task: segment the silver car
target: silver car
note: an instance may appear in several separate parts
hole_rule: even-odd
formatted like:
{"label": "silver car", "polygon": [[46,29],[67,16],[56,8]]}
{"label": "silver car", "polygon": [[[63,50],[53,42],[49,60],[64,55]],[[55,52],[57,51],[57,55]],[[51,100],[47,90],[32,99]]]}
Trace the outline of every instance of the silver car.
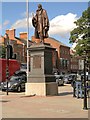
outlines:
{"label": "silver car", "polygon": [[[25,84],[27,80],[26,76],[22,75],[24,76],[12,76],[8,82],[8,91],[17,91],[18,92],[25,91]],[[6,91],[7,89],[7,82],[2,82],[1,85],[1,89],[2,91]]]}
{"label": "silver car", "polygon": [[72,81],[76,79],[76,74],[67,74],[69,75],[65,75],[64,78],[64,83],[68,84],[66,83],[72,83]]}

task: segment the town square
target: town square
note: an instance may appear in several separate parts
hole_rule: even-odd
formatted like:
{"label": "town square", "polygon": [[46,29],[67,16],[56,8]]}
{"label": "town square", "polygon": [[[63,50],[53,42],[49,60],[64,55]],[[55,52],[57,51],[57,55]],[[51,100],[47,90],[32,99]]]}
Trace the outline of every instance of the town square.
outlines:
{"label": "town square", "polygon": [[2,120],[15,119],[45,119],[76,120],[90,120],[90,2],[86,1],[82,2],[72,1],[74,2],[68,1],[50,1],[46,2],[42,1],[31,1],[27,0],[25,1],[4,1],[0,3],[2,12],[1,17],[0,28],[2,32],[0,32],[0,117]]}

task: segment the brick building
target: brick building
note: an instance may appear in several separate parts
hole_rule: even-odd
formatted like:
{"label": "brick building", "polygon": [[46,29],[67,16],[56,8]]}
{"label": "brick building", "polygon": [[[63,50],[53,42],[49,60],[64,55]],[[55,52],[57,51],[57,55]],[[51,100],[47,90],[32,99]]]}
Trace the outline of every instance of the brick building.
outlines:
{"label": "brick building", "polygon": [[82,57],[80,56],[75,56],[75,51],[72,50],[74,49],[70,49],[71,61],[71,73],[82,73],[84,69],[84,61]]}
{"label": "brick building", "polygon": [[77,73],[78,70],[79,72],[79,61],[78,57],[76,57],[71,55],[71,73]]}
{"label": "brick building", "polygon": [[[10,30],[6,30],[7,35],[8,33],[9,39],[9,44],[12,45],[13,49],[13,52],[15,56],[16,54],[16,59],[21,63],[26,63],[27,59],[27,33],[25,32],[20,33],[18,38],[17,36],[16,38],[15,33],[15,29],[8,29]],[[0,41],[0,45],[5,45],[6,47],[7,41],[4,36],[1,36]],[[32,43],[29,39],[29,47]]]}
{"label": "brick building", "polygon": [[70,65],[71,67],[70,58],[71,60],[70,55],[70,47],[68,47],[64,45],[60,45],[60,72],[62,73],[66,73],[66,74],[70,73]]}

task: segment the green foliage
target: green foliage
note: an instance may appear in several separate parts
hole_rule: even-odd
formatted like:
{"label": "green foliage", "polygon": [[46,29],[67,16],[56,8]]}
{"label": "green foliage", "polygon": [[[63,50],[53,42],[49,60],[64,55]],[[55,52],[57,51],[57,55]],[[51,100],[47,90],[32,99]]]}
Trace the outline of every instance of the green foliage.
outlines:
{"label": "green foliage", "polygon": [[71,30],[70,37],[70,43],[78,42],[77,43],[77,44],[75,48],[76,52],[76,54],[81,55],[83,54],[83,51],[90,50],[90,7],[88,7],[88,9],[83,12],[81,17],[76,21],[75,22],[75,23],[77,27],[72,31]]}
{"label": "green foliage", "polygon": [[4,46],[0,46],[0,58],[5,58],[6,56],[6,51]]}

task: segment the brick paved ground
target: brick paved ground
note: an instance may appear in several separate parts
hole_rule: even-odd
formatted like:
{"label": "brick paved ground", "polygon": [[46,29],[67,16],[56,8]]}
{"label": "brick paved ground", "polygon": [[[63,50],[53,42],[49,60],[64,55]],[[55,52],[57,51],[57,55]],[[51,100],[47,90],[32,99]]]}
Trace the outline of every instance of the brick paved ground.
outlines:
{"label": "brick paved ground", "polygon": [[39,96],[25,96],[25,93],[9,93],[8,97],[5,92],[1,93],[2,95],[2,100],[0,97],[0,104],[2,101],[2,117],[5,118],[88,118],[88,110],[83,110],[83,99],[81,99],[73,98],[72,91],[72,87],[69,85],[64,85],[66,86],[61,86],[58,88],[59,92],[59,95],[57,96],[49,96],[45,97]]}

